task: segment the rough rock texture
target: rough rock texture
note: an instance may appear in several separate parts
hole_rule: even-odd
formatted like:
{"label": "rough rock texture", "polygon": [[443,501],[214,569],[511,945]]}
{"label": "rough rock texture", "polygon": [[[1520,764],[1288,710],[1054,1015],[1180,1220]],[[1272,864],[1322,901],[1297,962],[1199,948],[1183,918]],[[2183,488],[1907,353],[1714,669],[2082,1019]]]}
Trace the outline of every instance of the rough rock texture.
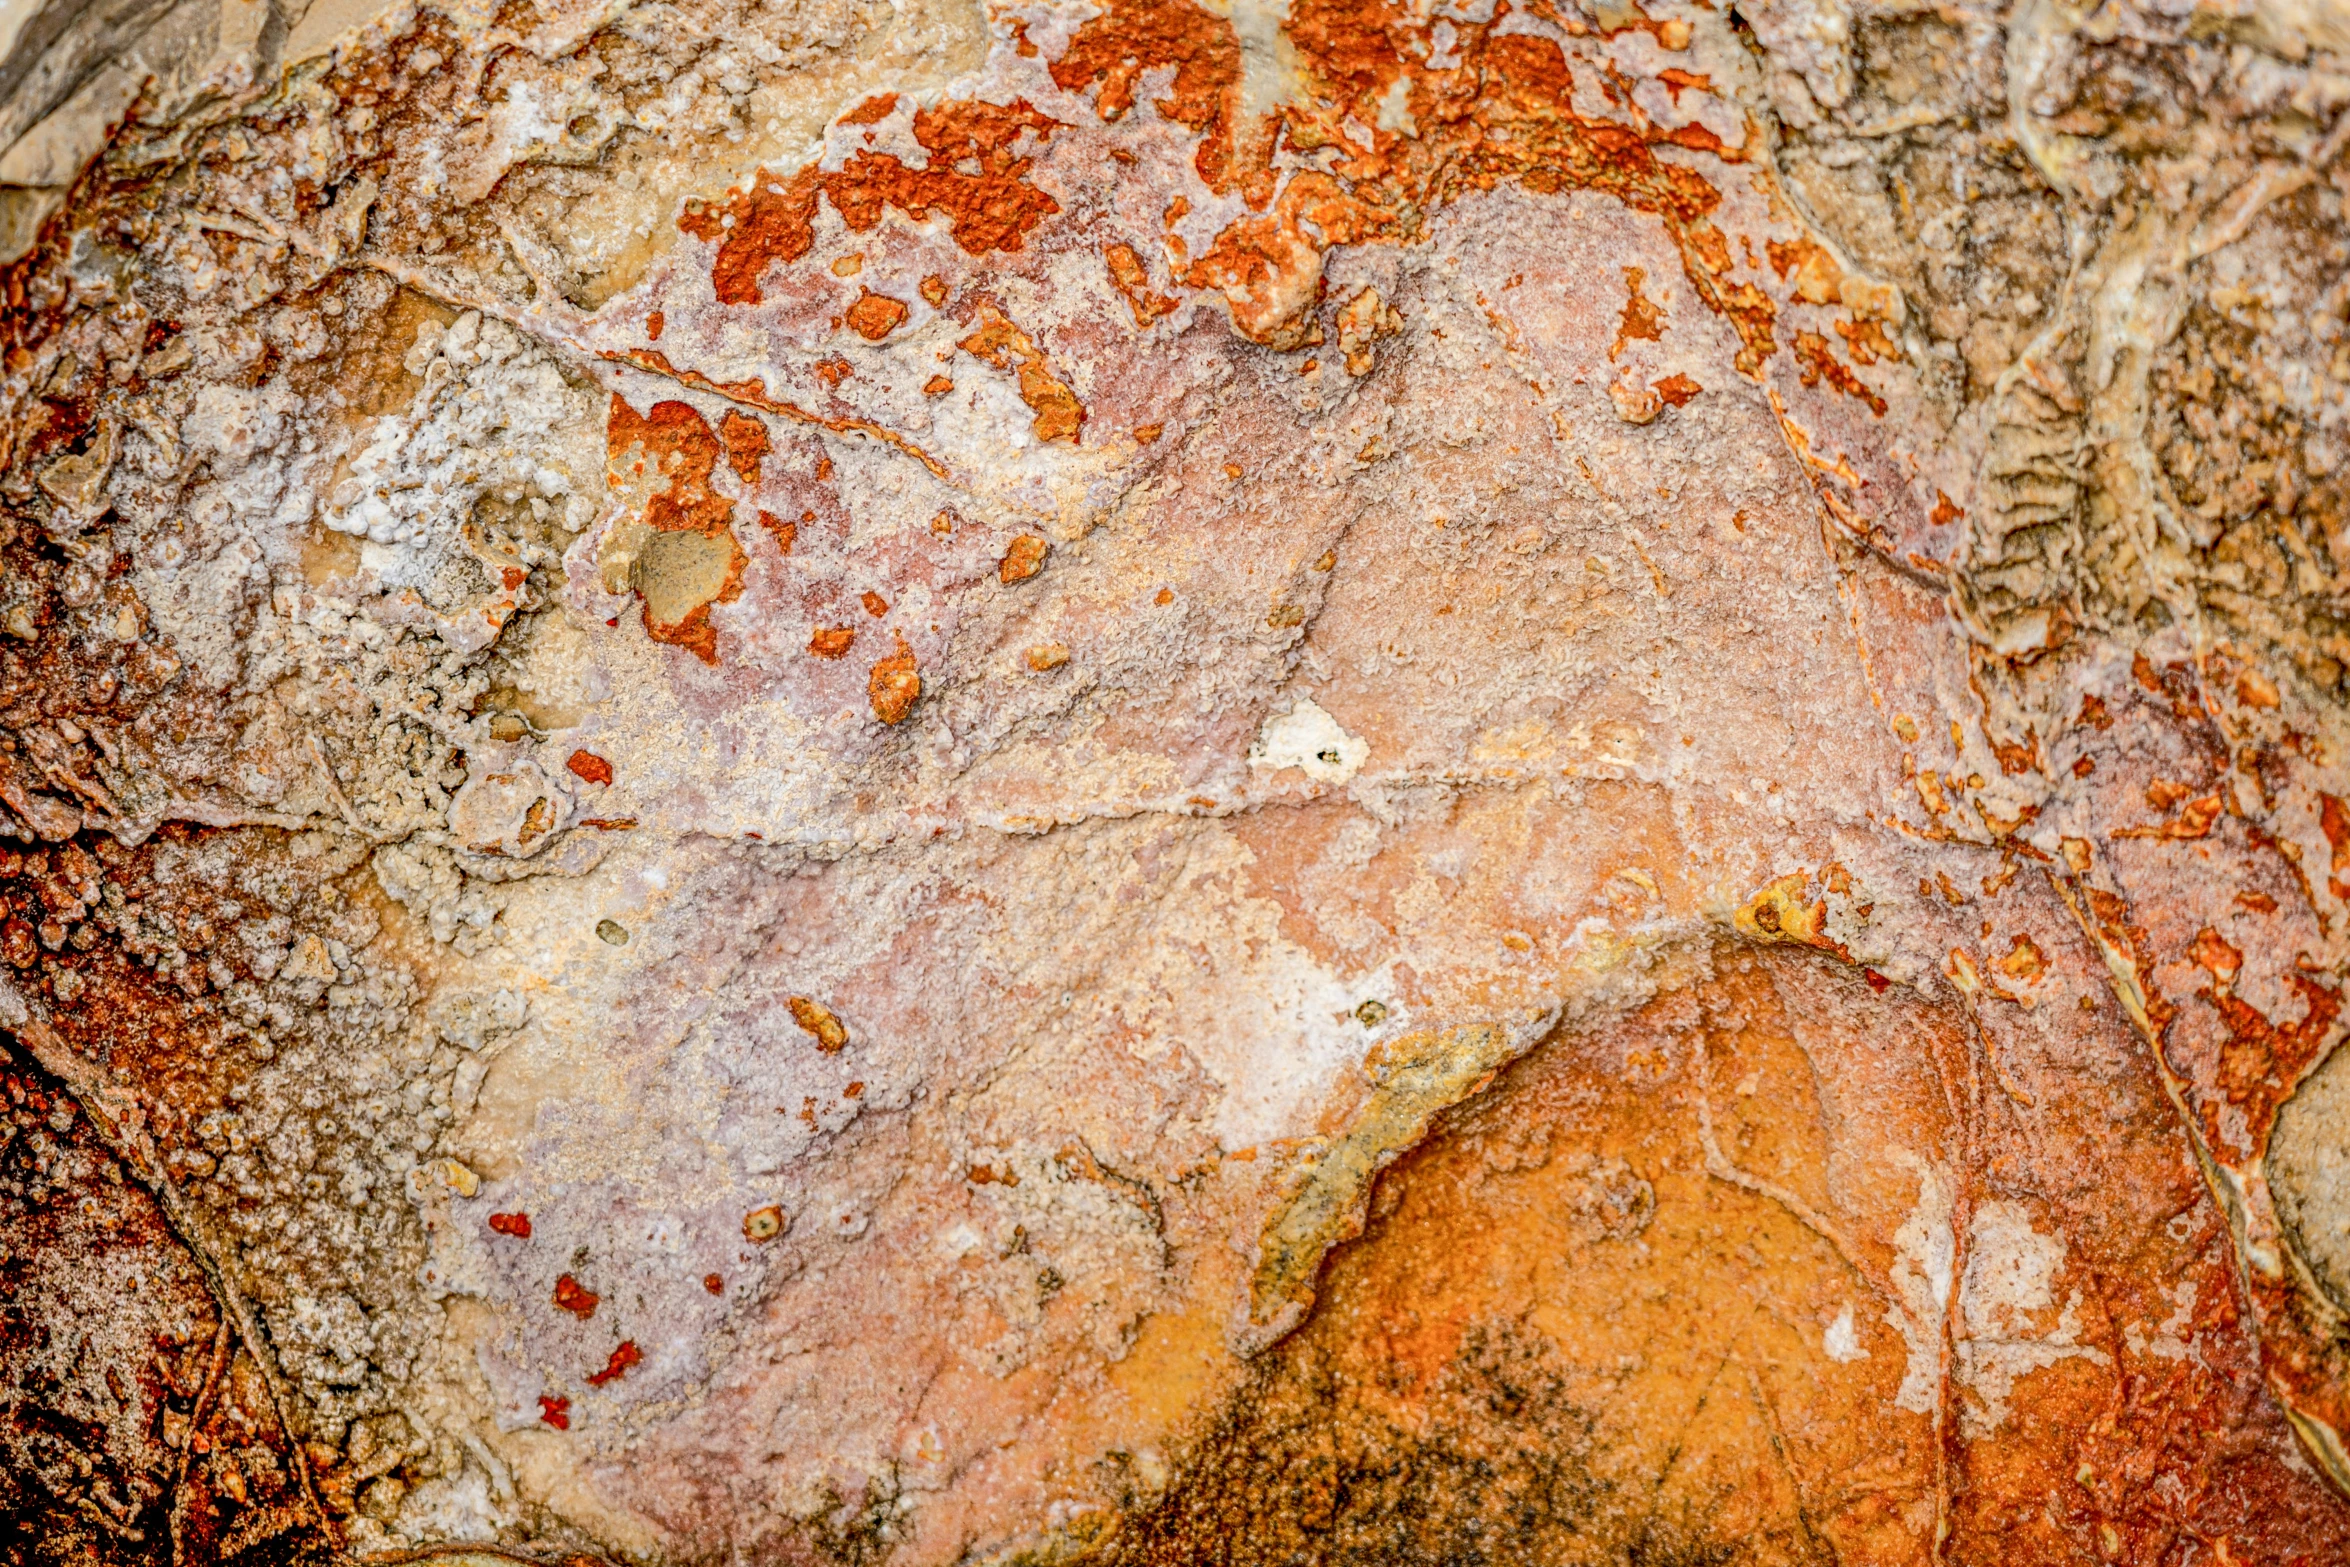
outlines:
{"label": "rough rock texture", "polygon": [[0,1533],[12,1562],[283,1562],[477,1547],[648,1563],[2315,1563],[2350,1559],[2350,1067],[2334,1056],[2350,957],[2350,15],[2334,0],[1930,8],[1817,0],[1157,0],[371,5],[55,0],[0,17],[0,1025],[9,1031],[0,1155]]}

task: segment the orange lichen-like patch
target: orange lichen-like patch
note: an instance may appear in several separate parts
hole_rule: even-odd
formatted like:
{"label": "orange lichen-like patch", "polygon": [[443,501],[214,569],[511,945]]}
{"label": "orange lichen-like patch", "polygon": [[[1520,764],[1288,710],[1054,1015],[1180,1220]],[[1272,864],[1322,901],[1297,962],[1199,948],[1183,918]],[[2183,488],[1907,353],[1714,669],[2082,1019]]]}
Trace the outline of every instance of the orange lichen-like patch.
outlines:
{"label": "orange lichen-like patch", "polygon": [[569,1426],[568,1412],[570,1401],[565,1397],[553,1395],[541,1395],[537,1401],[541,1410],[541,1423],[557,1430],[567,1430]]}
{"label": "orange lichen-like patch", "polygon": [[[1252,205],[1260,205],[1270,193],[1271,169],[1241,155],[1235,139],[1245,131],[1238,124],[1242,60],[1239,42],[1229,21],[1183,0],[1109,0],[1105,9],[1078,28],[1066,53],[1049,67],[1055,84],[1074,93],[1100,83],[1095,109],[1105,121],[1119,121],[1133,108],[1136,86],[1149,71],[1173,67],[1166,95],[1153,102],[1159,115],[1203,135],[1193,162],[1202,179],[1218,193],[1243,185]],[[1260,155],[1270,147],[1270,137],[1262,137],[1262,146],[1248,149]]]}
{"label": "orange lichen-like patch", "polygon": [[916,659],[901,640],[898,652],[876,663],[869,675],[869,698],[873,712],[883,723],[893,725],[905,719],[922,690]]}
{"label": "orange lichen-like patch", "polygon": [[937,397],[953,390],[954,383],[950,378],[942,374],[934,374],[925,383],[922,389],[925,396]]}
{"label": "orange lichen-like patch", "polygon": [[808,650],[814,656],[827,659],[839,659],[849,652],[856,634],[853,627],[820,627],[813,632]]}
{"label": "orange lichen-like patch", "polygon": [[1136,251],[1129,245],[1119,243],[1108,246],[1104,252],[1104,260],[1111,280],[1128,302],[1138,328],[1147,328],[1177,308],[1178,301],[1171,296],[1152,292],[1147,268]]}
{"label": "orange lichen-like patch", "polygon": [[1806,387],[1815,386],[1824,379],[1836,390],[1863,402],[1880,418],[1887,410],[1887,403],[1835,357],[1833,349],[1825,338],[1814,332],[1803,331],[1797,333],[1792,346],[1800,366],[1799,377]]}
{"label": "orange lichen-like patch", "polygon": [[876,618],[881,618],[888,613],[889,606],[887,601],[880,593],[870,590],[866,590],[860,594],[860,601],[868,614]]}
{"label": "orange lichen-like patch", "polygon": [[729,466],[745,484],[755,484],[759,479],[762,461],[770,449],[770,437],[763,421],[736,410],[730,410],[721,416],[719,432]]}
{"label": "orange lichen-like patch", "polygon": [[1077,440],[1086,413],[1072,390],[1049,371],[1044,353],[1026,333],[991,305],[981,305],[979,326],[956,345],[994,368],[1014,370],[1022,399],[1034,411],[1033,430],[1040,441]]}
{"label": "orange lichen-like patch", "polygon": [[794,996],[787,999],[787,1007],[796,1024],[816,1039],[820,1050],[827,1054],[836,1053],[845,1047],[849,1039],[845,1026],[829,1008],[809,997]]}
{"label": "orange lichen-like patch", "polygon": [[634,1340],[625,1340],[612,1351],[604,1370],[588,1375],[584,1380],[591,1386],[603,1386],[619,1378],[629,1369],[641,1363],[642,1357]]}
{"label": "orange lichen-like patch", "polygon": [[1644,269],[1626,265],[1623,269],[1628,296],[1623,311],[1617,335],[1608,353],[1610,361],[1616,360],[1633,339],[1661,341],[1665,318],[1663,309],[1643,295]]}
{"label": "orange lichen-like patch", "polygon": [[844,318],[850,327],[867,340],[877,342],[886,338],[906,320],[909,308],[901,301],[866,288],[844,314]]}
{"label": "orange lichen-like patch", "polygon": [[1871,317],[1832,323],[1833,330],[1846,340],[1848,350],[1855,362],[1863,366],[1871,365],[1881,360],[1898,359],[1898,350],[1884,332],[1879,322]]}
{"label": "orange lichen-like patch", "polygon": [[614,771],[609,761],[585,749],[576,749],[566,761],[566,768],[585,782],[600,785],[608,785],[613,781]]}
{"label": "orange lichen-like patch", "polygon": [[[691,205],[678,221],[682,231],[719,246],[712,268],[713,289],[721,303],[752,306],[762,301],[759,279],[771,263],[797,261],[812,249],[818,197],[827,198],[848,228],[861,234],[874,228],[886,208],[895,207],[918,221],[935,213],[946,216],[954,242],[971,254],[1020,249],[1026,236],[1043,218],[1060,210],[1057,202],[1024,178],[1033,162],[1012,150],[1024,132],[1046,139],[1061,123],[1019,99],[1007,106],[971,101],[952,102],[914,115],[913,135],[929,156],[923,168],[912,168],[894,155],[860,150],[835,172],[814,163],[789,180],[762,168],[746,191],[733,189],[721,203]],[[963,163],[977,164],[976,172],[962,172]]]}
{"label": "orange lichen-like patch", "polygon": [[2116,838],[2197,839],[2207,836],[2224,811],[2223,798],[2216,794],[2189,801],[2172,821],[2117,829],[2110,835]]}
{"label": "orange lichen-like patch", "polygon": [[1996,960],[1994,967],[2009,978],[2027,984],[2036,982],[2048,971],[2044,954],[2028,935],[2018,934],[2012,938],[2009,951]]}
{"label": "orange lichen-like patch", "polygon": [[1392,214],[1356,197],[1332,177],[1309,170],[1290,179],[1269,213],[1237,219],[1219,232],[1211,248],[1186,268],[1182,280],[1194,288],[1217,288],[1226,296],[1235,329],[1252,340],[1283,351],[1321,341],[1319,326],[1310,313],[1319,298],[1324,248],[1375,237],[1389,223]]}
{"label": "orange lichen-like patch", "polygon": [[532,1233],[531,1223],[526,1213],[517,1212],[513,1213],[493,1213],[488,1216],[487,1225],[493,1232],[519,1239],[529,1239]]}
{"label": "orange lichen-like patch", "polygon": [[572,1274],[564,1273],[557,1280],[553,1293],[553,1303],[557,1308],[571,1313],[584,1321],[592,1318],[600,1301],[599,1296],[581,1286]]}
{"label": "orange lichen-like patch", "polygon": [[892,91],[870,97],[855,107],[839,116],[839,123],[846,125],[870,125],[879,123],[893,113],[898,102],[898,95]]}
{"label": "orange lichen-like patch", "polygon": [[757,524],[775,538],[779,553],[789,555],[796,540],[797,523],[776,517],[772,512],[762,510],[757,513]]}
{"label": "orange lichen-like patch", "polygon": [[[708,618],[711,604],[738,599],[746,560],[730,529],[733,503],[713,490],[710,484],[722,452],[721,441],[694,407],[676,399],[658,402],[643,416],[615,393],[608,423],[608,455],[615,489],[649,489],[653,478],[667,481],[646,495],[637,521],[654,536],[631,555],[627,583],[644,602],[644,624],[654,641],[686,648],[707,663],[716,664],[716,633]],[[662,544],[662,535],[693,535],[710,542],[701,547]]]}
{"label": "orange lichen-like patch", "polygon": [[1032,578],[1041,571],[1049,549],[1049,543],[1038,535],[1023,534],[1014,538],[998,565],[999,582],[1006,586]]}
{"label": "orange lichen-like patch", "polygon": [[1655,383],[1653,389],[1657,396],[1666,404],[1676,407],[1684,406],[1695,398],[1703,389],[1701,385],[1685,374],[1676,373]]}

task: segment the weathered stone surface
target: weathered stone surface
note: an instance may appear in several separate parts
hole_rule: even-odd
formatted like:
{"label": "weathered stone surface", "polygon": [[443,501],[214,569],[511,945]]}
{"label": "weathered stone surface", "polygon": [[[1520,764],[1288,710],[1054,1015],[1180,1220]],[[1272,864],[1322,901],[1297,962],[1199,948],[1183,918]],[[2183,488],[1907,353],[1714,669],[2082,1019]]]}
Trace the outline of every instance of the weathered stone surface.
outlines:
{"label": "weathered stone surface", "polygon": [[2342,622],[2350,21],[2331,5],[1950,12],[1805,4],[852,4],[253,8],[32,9],[0,49],[0,171],[13,227],[0,322],[0,952],[12,1049],[5,1418],[15,1560],[265,1560],[478,1546],[637,1561],[2327,1562],[2350,1554],[2350,1110],[2338,1079],[2350,859]]}

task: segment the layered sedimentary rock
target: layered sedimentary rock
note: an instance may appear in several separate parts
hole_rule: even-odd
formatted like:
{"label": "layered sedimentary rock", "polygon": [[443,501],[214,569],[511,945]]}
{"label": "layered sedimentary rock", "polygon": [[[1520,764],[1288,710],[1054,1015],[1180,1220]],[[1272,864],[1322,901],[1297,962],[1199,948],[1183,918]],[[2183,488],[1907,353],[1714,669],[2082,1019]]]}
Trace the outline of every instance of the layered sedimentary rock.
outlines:
{"label": "layered sedimentary rock", "polygon": [[0,61],[8,249],[0,329],[0,1020],[7,1028],[0,1498],[14,1561],[261,1562],[481,1547],[632,1562],[2319,1562],[2350,1555],[2350,1067],[2333,1058],[2350,958],[2346,439],[2350,20],[2338,7],[1342,0],[340,8],[184,2],[24,11]]}

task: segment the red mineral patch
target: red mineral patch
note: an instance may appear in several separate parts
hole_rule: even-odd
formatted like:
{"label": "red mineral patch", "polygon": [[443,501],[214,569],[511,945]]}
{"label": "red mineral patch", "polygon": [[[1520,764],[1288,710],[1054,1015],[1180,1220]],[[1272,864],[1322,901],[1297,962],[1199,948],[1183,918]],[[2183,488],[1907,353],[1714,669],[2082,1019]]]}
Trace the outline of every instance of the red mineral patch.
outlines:
{"label": "red mineral patch", "polygon": [[487,1225],[493,1232],[519,1239],[529,1239],[532,1233],[530,1220],[526,1212],[494,1213],[488,1216]]}
{"label": "red mineral patch", "polygon": [[[585,782],[600,785],[610,785],[615,774],[609,761],[589,751],[580,749],[574,751],[566,762],[567,769]],[[523,1233],[527,1234],[527,1220],[525,1220]],[[496,1228],[496,1220],[493,1216],[492,1225]]]}
{"label": "red mineral patch", "polygon": [[[713,288],[720,302],[747,306],[761,302],[759,279],[771,263],[797,261],[812,248],[819,195],[829,200],[848,228],[861,234],[873,229],[885,209],[894,207],[919,221],[937,212],[948,220],[954,242],[971,254],[1020,249],[1027,235],[1043,218],[1061,210],[1053,198],[1025,181],[1033,161],[1013,151],[1024,132],[1046,139],[1062,124],[1021,99],[1007,106],[961,100],[915,114],[912,133],[929,156],[923,168],[911,167],[894,155],[860,150],[835,172],[814,163],[787,181],[774,171],[760,170],[748,191],[734,190],[720,204],[691,204],[678,221],[682,231],[719,246],[712,268]],[[977,164],[976,172],[962,172],[964,163]]]}
{"label": "red mineral patch", "polygon": [[1079,93],[1097,83],[1096,111],[1107,122],[1122,119],[1133,107],[1136,89],[1146,72],[1173,67],[1167,94],[1153,103],[1161,117],[1203,134],[1194,164],[1210,188],[1225,193],[1247,176],[1251,203],[1260,206],[1271,194],[1272,177],[1268,168],[1241,169],[1235,148],[1242,62],[1238,40],[1228,20],[1181,0],[1109,0],[1105,10],[1079,27],[1066,53],[1049,68],[1057,86]]}
{"label": "red mineral patch", "polygon": [[710,605],[739,598],[746,559],[730,529],[734,503],[714,491],[710,483],[723,453],[756,472],[756,451],[764,451],[765,436],[746,415],[738,425],[722,419],[730,438],[724,446],[699,412],[682,401],[664,400],[641,416],[617,393],[613,398],[608,429],[608,458],[615,488],[645,495],[638,519],[651,536],[638,539],[627,559],[626,585],[644,602],[644,624],[652,640],[685,648],[710,665],[716,663],[716,632],[709,619]]}
{"label": "red mineral patch", "polygon": [[542,1423],[556,1430],[567,1430],[569,1426],[568,1411],[570,1401],[565,1396],[543,1395],[538,1398]]}
{"label": "red mineral patch", "polygon": [[902,301],[867,290],[861,292],[859,298],[844,312],[844,318],[849,326],[868,341],[880,342],[907,319],[908,308]]}
{"label": "red mineral patch", "polygon": [[572,1313],[584,1321],[592,1318],[600,1300],[599,1296],[581,1286],[572,1274],[566,1273],[558,1277],[553,1294],[553,1303],[559,1309]]}
{"label": "red mineral patch", "polygon": [[642,1356],[633,1340],[625,1340],[613,1350],[604,1369],[589,1375],[584,1380],[591,1386],[603,1386],[621,1377],[628,1369],[641,1363]]}

